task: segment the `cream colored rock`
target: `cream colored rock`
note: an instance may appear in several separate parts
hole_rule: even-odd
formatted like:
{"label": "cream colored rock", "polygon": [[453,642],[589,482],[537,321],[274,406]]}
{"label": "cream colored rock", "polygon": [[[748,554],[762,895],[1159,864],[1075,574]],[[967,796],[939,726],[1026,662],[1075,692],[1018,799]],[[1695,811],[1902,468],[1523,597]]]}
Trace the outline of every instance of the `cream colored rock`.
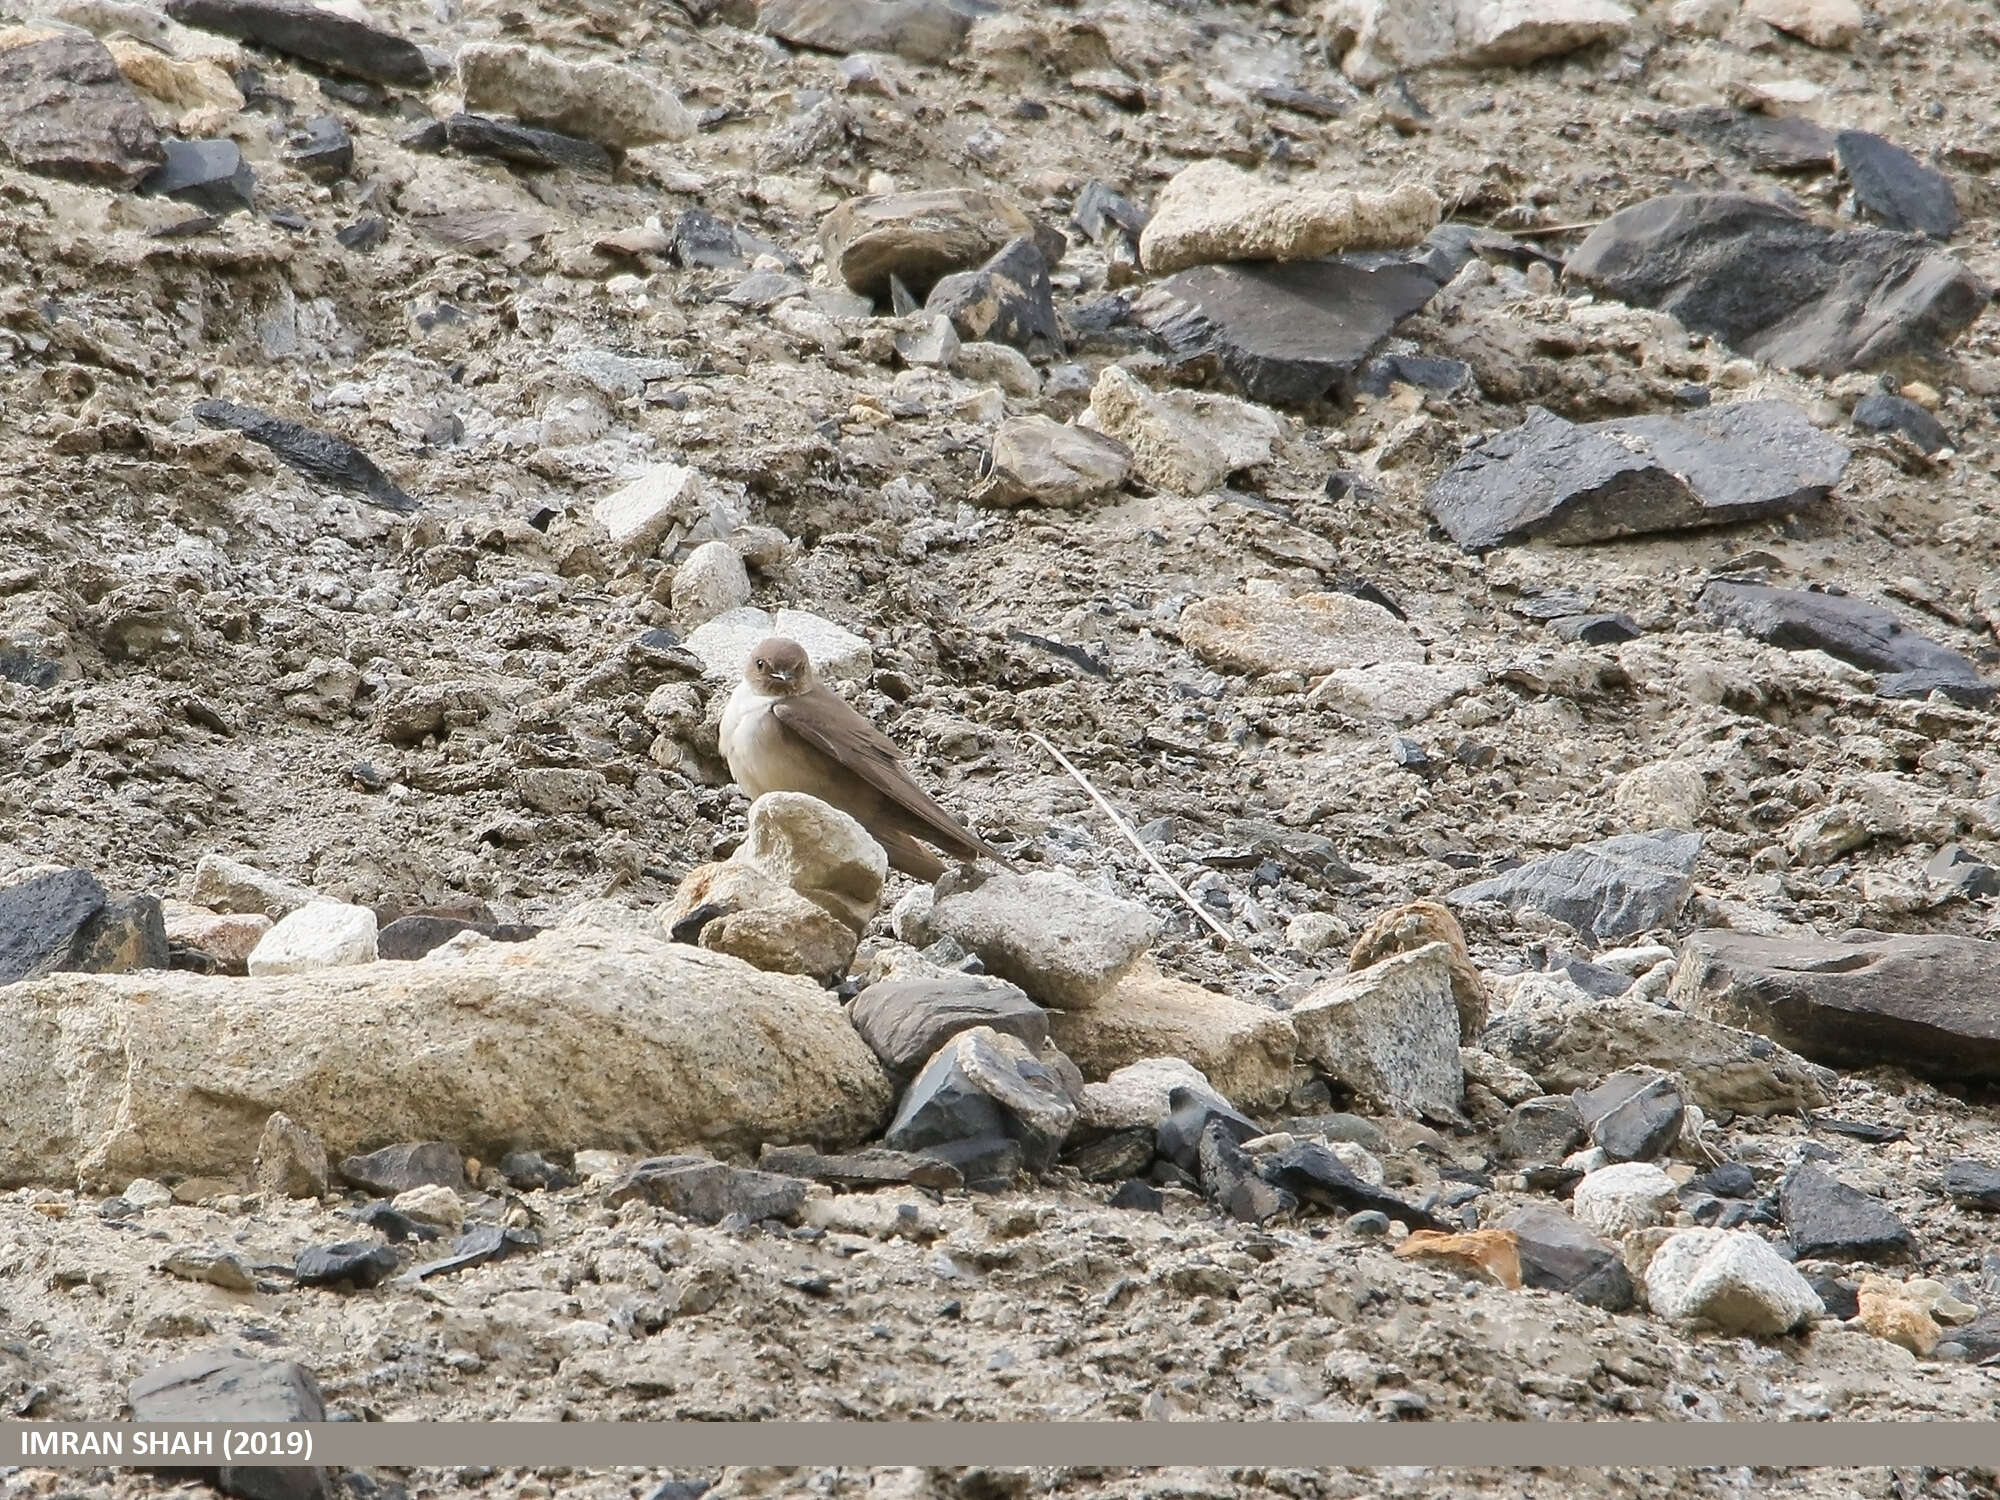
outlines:
{"label": "cream colored rock", "polygon": [[187,135],[217,134],[246,104],[228,72],[218,62],[205,58],[179,59],[129,36],[113,35],[104,42],[121,72],[134,87],[174,112],[178,128]]}
{"label": "cream colored rock", "polygon": [[1406,726],[1428,718],[1462,695],[1485,684],[1487,676],[1481,669],[1453,664],[1431,665],[1416,661],[1335,670],[1315,685],[1307,700],[1356,717],[1382,720]]}
{"label": "cream colored rock", "polygon": [[1121,1069],[1148,1058],[1179,1058],[1193,1067],[1240,1109],[1256,1112],[1278,1108],[1289,1094],[1296,1037],[1285,1015],[1257,1002],[1235,999],[1162,974],[1149,959],[1143,959],[1107,996],[1087,1009],[1050,1014],[1051,1035],[1089,1079],[1107,1079]]}
{"label": "cream colored rock", "polygon": [[1228,596],[1200,600],[1187,606],[1179,619],[1182,642],[1213,665],[1258,674],[1289,672],[1318,675],[1345,668],[1422,660],[1424,649],[1405,624],[1379,605],[1347,594],[1329,592],[1292,597]]}
{"label": "cream colored rock", "polygon": [[1615,0],[1331,0],[1320,9],[1320,33],[1331,52],[1340,55],[1342,70],[1358,83],[1375,84],[1399,72],[1442,66],[1466,67],[1511,66],[1559,55],[1598,43],[1621,41],[1632,32],[1632,11]]}
{"label": "cream colored rock", "polygon": [[545,51],[520,44],[476,42],[461,48],[457,60],[461,88],[467,109],[512,114],[524,120],[618,148],[685,139],[694,134],[695,122],[671,91],[634,70],[601,59],[572,64]]}
{"label": "cream colored rock", "polygon": [[969,496],[976,505],[1004,508],[1031,502],[1059,509],[1073,509],[1121,487],[1132,468],[1132,454],[1123,443],[1113,437],[1036,414],[1009,419],[995,432],[991,445],[989,474]]}
{"label": "cream colored rock", "polygon": [[636,480],[594,502],[591,515],[604,529],[615,547],[634,556],[650,555],[669,535],[678,531],[683,534],[704,518],[708,508],[705,481],[699,471],[683,465],[669,463],[657,465]]}
{"label": "cream colored rock", "polygon": [[1744,0],[1742,14],[1819,48],[1836,50],[1849,47],[1861,34],[1866,17],[1856,0]]}
{"label": "cream colored rock", "polygon": [[1189,1088],[1202,1097],[1223,1105],[1232,1104],[1193,1064],[1178,1056],[1145,1058],[1120,1067],[1101,1080],[1085,1083],[1079,1103],[1078,1129],[1095,1135],[1130,1128],[1153,1128],[1170,1113],[1172,1092],[1178,1088]]}
{"label": "cream colored rock", "polygon": [[1148,389],[1129,371],[1115,365],[1104,368],[1092,390],[1090,413],[1093,427],[1122,443],[1132,454],[1132,469],[1151,485],[1182,495],[1197,496],[1219,487],[1230,471],[1224,450],[1186,415]]}
{"label": "cream colored rock", "polygon": [[455,1233],[465,1221],[465,1207],[458,1194],[451,1187],[431,1182],[396,1195],[390,1204],[393,1209],[411,1218]]}
{"label": "cream colored rock", "polygon": [[1264,182],[1220,160],[1204,160],[1185,167],[1162,190],[1140,239],[1140,259],[1146,270],[1158,276],[1196,265],[1238,261],[1289,261],[1321,258],[1343,250],[1395,248],[1416,243],[1438,225],[1442,204],[1436,193],[1422,184],[1401,183],[1387,193],[1313,188]]}
{"label": "cream colored rock", "polygon": [[1285,418],[1268,406],[1222,394],[1196,390],[1170,389],[1157,393],[1160,404],[1199,431],[1222,452],[1226,472],[1233,474],[1270,463],[1285,431]]}
{"label": "cream colored rock", "polygon": [[372,909],[333,901],[313,901],[291,913],[274,925],[259,941],[246,960],[250,977],[265,977],[308,972],[312,970],[368,964],[377,961],[377,917]]}
{"label": "cream colored rock", "polygon": [[692,627],[730,610],[749,605],[752,589],[743,556],[727,542],[712,541],[702,544],[678,566],[672,576],[670,599],[676,617]]}
{"label": "cream colored rock", "polygon": [[259,913],[275,921],[309,902],[321,899],[317,891],[217,853],[204,854],[197,863],[192,886],[192,900],[197,904],[219,913]]}
{"label": "cream colored rock", "polygon": [[1697,826],[1709,803],[1705,780],[1699,768],[1688,761],[1668,760],[1643,765],[1620,777],[1614,792],[1614,801],[1632,830],[1669,828],[1692,832]]}
{"label": "cream colored rock", "polygon": [[272,924],[272,919],[260,913],[220,913],[169,898],[162,902],[165,931],[170,946],[206,955],[221,973],[246,974],[249,956]]}
{"label": "cream colored rock", "polygon": [[1160,922],[1144,905],[1099,891],[1062,872],[1036,871],[1031,873],[982,876],[977,885],[963,888],[963,872],[948,873],[925,921],[935,935],[949,937],[980,957],[988,972],[1014,983],[1043,1006],[1074,1010],[1102,1002],[1134,967],[1160,933]]}
{"label": "cream colored rock", "polygon": [[279,1109],[316,1135],[335,1160],[393,1141],[446,1140],[491,1161],[518,1147],[656,1154],[696,1145],[752,1152],[765,1140],[834,1148],[854,1144],[881,1126],[892,1100],[889,1080],[832,997],[808,979],[768,974],[726,956],[644,937],[578,927],[515,944],[448,945],[419,961],[272,978],[211,979],[173,971],[119,976],[65,975],[0,988],[0,1070],[14,1081],[0,1129],[0,1184],[121,1185],[135,1176],[238,1177],[252,1162],[269,1112]]}

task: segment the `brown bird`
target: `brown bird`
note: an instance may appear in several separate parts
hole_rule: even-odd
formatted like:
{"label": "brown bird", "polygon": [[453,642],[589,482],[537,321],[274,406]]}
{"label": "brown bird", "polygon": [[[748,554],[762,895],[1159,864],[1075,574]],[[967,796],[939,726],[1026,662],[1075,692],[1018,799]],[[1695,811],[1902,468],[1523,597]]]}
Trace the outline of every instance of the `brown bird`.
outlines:
{"label": "brown bird", "polygon": [[756,646],[720,720],[719,743],[734,779],[753,799],[771,791],[809,793],[857,819],[883,847],[893,868],[920,880],[933,881],[948,868],[924,843],[966,862],[984,855],[1011,869],[1007,860],[947,812],[910,778],[896,745],[837,694],[817,681],[807,651],[790,639],[772,636]]}

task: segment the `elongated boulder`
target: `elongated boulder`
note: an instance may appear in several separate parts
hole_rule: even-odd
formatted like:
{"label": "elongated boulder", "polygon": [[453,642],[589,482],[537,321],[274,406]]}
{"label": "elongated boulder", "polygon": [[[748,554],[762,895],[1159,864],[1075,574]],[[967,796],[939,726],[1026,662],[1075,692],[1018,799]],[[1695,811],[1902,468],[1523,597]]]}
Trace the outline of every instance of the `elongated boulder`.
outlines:
{"label": "elongated boulder", "polygon": [[807,979],[764,973],[731,957],[633,934],[579,928],[548,932],[527,943],[448,945],[417,961],[244,981],[168,974],[48,977],[0,990],[0,1074],[15,1080],[0,1127],[0,1185],[78,1182],[118,1188],[135,1176],[235,1176],[252,1162],[268,1115],[279,1110],[318,1136],[335,1159],[399,1141],[444,1140],[492,1161],[515,1149],[601,1149],[652,1155],[696,1144],[753,1151],[764,1140],[836,1147],[859,1142],[886,1118],[892,1095],[886,1075],[832,998]]}
{"label": "elongated boulder", "polygon": [[432,83],[431,70],[419,46],[404,37],[336,10],[298,0],[165,0],[167,14],[180,23],[261,45],[336,72],[387,84],[423,89]]}

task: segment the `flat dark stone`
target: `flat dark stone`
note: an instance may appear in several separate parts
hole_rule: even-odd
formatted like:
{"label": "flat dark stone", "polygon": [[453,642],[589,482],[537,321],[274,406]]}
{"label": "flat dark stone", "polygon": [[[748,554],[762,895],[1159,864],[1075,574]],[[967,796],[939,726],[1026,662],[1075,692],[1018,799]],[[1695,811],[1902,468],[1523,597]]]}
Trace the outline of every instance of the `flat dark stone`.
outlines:
{"label": "flat dark stone", "polygon": [[[244,1424],[269,1423],[322,1423],[328,1420],[323,1397],[310,1369],[291,1361],[260,1361],[229,1350],[212,1350],[150,1370],[132,1382],[126,1396],[135,1422]],[[327,1500],[332,1492],[324,1469],[316,1466],[266,1467],[236,1465],[182,1467],[171,1463],[150,1466],[168,1473],[193,1472],[238,1500]]]}
{"label": "flat dark stone", "polygon": [[376,1195],[390,1198],[423,1185],[442,1185],[461,1192],[466,1189],[463,1154],[455,1146],[444,1142],[423,1142],[392,1145],[367,1154],[348,1157],[339,1163],[338,1175],[349,1184]]}
{"label": "flat dark stone", "polygon": [[1687,938],[1674,990],[1679,1004],[1696,1015],[1760,1033],[1820,1064],[1849,1068],[1900,1066],[1931,1079],[2000,1083],[2000,1011],[1991,998],[2000,982],[2000,943],[1942,935],[1876,935],[1857,942],[1760,936],[1723,930],[1700,930]]}
{"label": "flat dark stone", "polygon": [[1813,1131],[1822,1131],[1875,1144],[1884,1144],[1907,1139],[1907,1132],[1899,1128],[1878,1125],[1868,1122],[1846,1120],[1820,1115],[1812,1115],[1808,1121]]}
{"label": "flat dark stone", "polygon": [[529,924],[500,924],[425,914],[399,917],[381,929],[378,938],[378,957],[384,960],[413,960],[421,958],[460,933],[473,932],[497,942],[509,943],[527,941],[545,929]]}
{"label": "flat dark stone", "polygon": [[1212,1118],[1204,1128],[1198,1148],[1198,1173],[1204,1195],[1226,1214],[1240,1222],[1256,1224],[1297,1209],[1298,1199],[1290,1192],[1259,1173],[1258,1165],[1237,1143],[1226,1119]]}
{"label": "flat dark stone", "polygon": [[1046,259],[1031,236],[1014,237],[978,269],[945,275],[932,288],[923,307],[928,314],[947,317],[963,340],[1005,343],[1038,358],[1060,353],[1064,343],[1056,317]]}
{"label": "flat dark stone", "polygon": [[418,502],[401,490],[362,451],[340,438],[258,410],[213,398],[196,402],[192,414],[209,426],[237,430],[269,449],[286,464],[314,482],[349,493],[380,508],[405,513],[419,509]]}
{"label": "flat dark stone", "polygon": [[61,663],[55,659],[24,647],[8,645],[0,647],[0,678],[19,685],[37,689],[52,687],[61,677]]}
{"label": "flat dark stone", "polygon": [[1895,1213],[1878,1200],[1841,1181],[1817,1165],[1804,1165],[1788,1175],[1779,1192],[1780,1214],[1798,1259],[1883,1261],[1909,1259],[1915,1252],[1914,1235]]}
{"label": "flat dark stone", "polygon": [[164,0],[168,15],[183,24],[258,44],[339,73],[387,84],[427,90],[434,80],[420,47],[399,35],[303,0]]}
{"label": "flat dark stone", "polygon": [[1694,1179],[1688,1186],[1719,1198],[1748,1199],[1756,1193],[1756,1182],[1754,1174],[1748,1166],[1740,1163],[1725,1163]]}
{"label": "flat dark stone", "polygon": [[1946,1194],[1961,1206],[1987,1212],[2000,1212],[2000,1165],[1968,1158],[1959,1158],[1946,1165],[1944,1184]]}
{"label": "flat dark stone", "polygon": [[1611,1076],[1593,1089],[1577,1091],[1575,1102],[1593,1143],[1613,1162],[1652,1161],[1669,1152],[1680,1137],[1686,1103],[1670,1078],[1646,1069],[1630,1069]]}
{"label": "flat dark stone", "polygon": [[411,1274],[419,1281],[468,1269],[517,1254],[530,1252],[539,1247],[539,1236],[532,1230],[492,1224],[479,1224],[467,1228],[455,1241],[452,1251],[444,1257],[415,1268]]}
{"label": "flat dark stone", "polygon": [[1638,638],[1643,633],[1631,616],[1622,613],[1588,614],[1559,617],[1550,624],[1558,638],[1569,642],[1592,645],[1616,645]]}
{"label": "flat dark stone", "polygon": [[1164,1208],[1164,1196],[1156,1187],[1137,1179],[1130,1179],[1120,1184],[1109,1200],[1109,1207],[1132,1211],[1162,1213]]}
{"label": "flat dark stone", "polygon": [[67,870],[39,876],[0,890],[0,985],[70,968],[80,934],[104,908],[108,897],[98,878],[84,870]]}
{"label": "flat dark stone", "polygon": [[899,1079],[911,1077],[954,1035],[981,1025],[1015,1037],[1037,1050],[1049,1041],[1048,1014],[1015,985],[995,978],[967,975],[948,978],[890,978],[869,986],[854,1000],[849,1013],[853,1025],[891,1074]]}
{"label": "flat dark stone", "polygon": [[351,171],[354,161],[354,143],[344,124],[335,116],[318,116],[308,121],[302,129],[286,139],[285,152],[286,160],[308,175],[320,180],[335,180]]}
{"label": "flat dark stone", "polygon": [[1835,147],[1841,165],[1847,174],[1860,211],[1890,229],[1923,234],[1939,240],[1948,239],[1960,224],[1960,213],[1948,180],[1904,149],[1874,134],[1848,129],[1835,135]]}
{"label": "flat dark stone", "polygon": [[712,1225],[733,1214],[741,1214],[753,1222],[774,1219],[797,1223],[806,1197],[807,1183],[800,1179],[752,1169],[735,1168],[707,1157],[684,1155],[645,1159],[628,1168],[603,1194],[608,1208],[636,1199]]}
{"label": "flat dark stone", "polygon": [[365,253],[381,245],[387,239],[387,225],[385,220],[376,216],[365,216],[335,231],[335,240],[345,248],[360,253]]}
{"label": "flat dark stone", "polygon": [[610,152],[599,144],[557,132],[470,113],[458,113],[445,121],[447,144],[469,154],[494,156],[520,165],[568,169],[584,175],[607,178],[613,174],[614,160]]}
{"label": "flat dark stone", "polygon": [[575,1185],[577,1179],[569,1169],[535,1151],[514,1151],[504,1155],[498,1165],[498,1169],[509,1185],[521,1191],[547,1190],[556,1191]]}
{"label": "flat dark stone", "polygon": [[1567,545],[1786,515],[1825,499],[1849,462],[1849,449],[1818,430],[1800,409],[1773,399],[1712,406],[1678,416],[1639,416],[1578,425],[1540,407],[1531,407],[1522,425],[1477,443],[1429,489],[1425,506],[1461,547],[1476,550],[1537,538]]}
{"label": "flat dark stone", "polygon": [[161,900],[147,892],[119,899],[111,899],[76,932],[71,948],[69,968],[81,973],[128,973],[169,968],[170,952]]}
{"label": "flat dark stone", "polygon": [[1855,406],[1851,420],[1856,429],[1878,433],[1900,432],[1926,454],[1934,454],[1954,444],[1944,426],[1925,408],[1901,396],[1883,392],[1876,392],[1862,398]]}
{"label": "flat dark stone", "polygon": [[1618,1247],[1597,1237],[1563,1209],[1535,1203],[1502,1218],[1495,1227],[1511,1231],[1516,1236],[1524,1286],[1564,1292],[1587,1304],[1614,1312],[1629,1309],[1635,1303],[1635,1290]]}
{"label": "flat dark stone", "polygon": [[1742,118],[1730,132],[1729,144],[1758,167],[1777,173],[1799,173],[1828,170],[1834,163],[1836,147],[1834,134],[1800,116],[1772,116],[1757,111]]}
{"label": "flat dark stone", "polygon": [[226,214],[252,207],[256,176],[234,142],[225,139],[183,140],[168,138],[161,142],[166,160],[138,184],[141,194],[170,197],[214,213]]}
{"label": "flat dark stone", "polygon": [[1081,1145],[1072,1144],[1063,1152],[1062,1161],[1087,1181],[1102,1183],[1119,1181],[1137,1177],[1149,1168],[1155,1156],[1156,1136],[1153,1130],[1144,1126],[1115,1132]]}
{"label": "flat dark stone", "polygon": [[377,1198],[339,1209],[340,1215],[381,1234],[393,1244],[409,1240],[426,1241],[437,1239],[441,1233],[435,1226],[416,1220],[396,1209],[386,1200]]}
{"label": "flat dark stone", "polygon": [[1748,194],[1672,194],[1624,209],[1596,228],[1566,263],[1567,276],[1601,294],[1669,312],[1691,330],[1712,335],[1739,351],[1776,366],[1828,376],[1910,360],[1935,361],[1984,312],[1990,289],[1960,261],[1925,238],[1880,229],[1832,230],[1786,207]]}
{"label": "flat dark stone", "polygon": [[1936,692],[1957,703],[1978,706],[1990,704],[2000,690],[2000,685],[1981,680],[1968,681],[1955,670],[1925,668],[1877,676],[1876,695],[1886,699],[1924,699]]}
{"label": "flat dark stone", "polygon": [[1822,1274],[1808,1278],[1809,1283],[1824,1305],[1829,1318],[1843,1321],[1858,1316],[1858,1284]]}
{"label": "flat dark stone", "polygon": [[1755,638],[1786,649],[1818,649],[1872,673],[1935,673],[1940,680],[1980,685],[1978,670],[1969,659],[1912,629],[1888,609],[1849,596],[1720,581],[1708,583],[1699,598],[1704,609]]}
{"label": "flat dark stone", "polygon": [[825,1155],[808,1146],[775,1147],[767,1144],[759,1155],[760,1170],[825,1183],[847,1189],[909,1184],[939,1191],[949,1191],[963,1186],[963,1174],[952,1164],[923,1154],[867,1147],[846,1153]]}
{"label": "flat dark stone", "polygon": [[1514,1161],[1538,1163],[1560,1163],[1585,1137],[1584,1123],[1575,1101],[1569,1096],[1547,1095],[1528,1099],[1513,1107],[1500,1135],[1499,1150],[1503,1157]]}
{"label": "flat dark stone", "polygon": [[2000,869],[1975,857],[1961,845],[1951,844],[1943,847],[1926,863],[1925,872],[1927,878],[1970,898],[1987,898],[2000,896]]}
{"label": "flat dark stone", "polygon": [[1342,117],[1347,111],[1347,105],[1334,98],[1289,86],[1265,85],[1254,89],[1254,96],[1263,104],[1319,119],[1333,119]]}
{"label": "flat dark stone", "polygon": [[676,220],[670,236],[670,252],[677,263],[686,269],[741,269],[749,266],[750,258],[744,253],[736,231],[729,225],[701,208],[690,208],[682,212]]}
{"label": "flat dark stone", "polygon": [[1423,271],[1401,262],[1370,268],[1343,259],[1276,264],[1209,265],[1183,271],[1150,288],[1134,307],[1139,322],[1160,339],[1187,376],[1211,371],[1217,380],[1256,401],[1298,404],[1315,400],[1350,378],[1402,320],[1425,306],[1439,285]]}
{"label": "flat dark stone", "polygon": [[163,160],[163,151],[145,103],[121,73],[110,53],[97,38],[77,29],[46,32],[21,27],[0,53],[0,145],[18,166],[39,174],[124,189],[132,186]]}
{"label": "flat dark stone", "polygon": [[373,1288],[394,1273],[400,1263],[395,1251],[388,1246],[372,1242],[342,1242],[306,1248],[297,1257],[294,1275],[299,1286],[333,1286],[345,1283],[357,1289]]}
{"label": "flat dark stone", "polygon": [[1470,391],[1476,382],[1470,365],[1461,360],[1428,356],[1392,354],[1373,357],[1363,366],[1352,382],[1353,390],[1378,397],[1387,395],[1394,384],[1401,383],[1415,388],[1447,394],[1455,394]]}
{"label": "flat dark stone", "polygon": [[1201,1141],[1211,1120],[1220,1119],[1226,1122],[1233,1140],[1238,1144],[1265,1134],[1265,1130],[1247,1117],[1207,1095],[1184,1086],[1176,1086],[1169,1092],[1169,1112],[1155,1127],[1155,1153],[1186,1171],[1196,1171]]}
{"label": "flat dark stone", "polygon": [[[1047,1130],[1047,1122],[1074,1120],[1074,1107],[1057,1076],[1036,1059],[1012,1057],[975,1035],[961,1033],[942,1046],[905,1089],[896,1114],[882,1137],[882,1145],[899,1151],[926,1152],[953,1142],[1017,1141],[1028,1170],[1040,1171],[1050,1164],[1064,1141]],[[977,1081],[960,1063],[960,1048],[976,1049],[981,1065]]]}
{"label": "flat dark stone", "polygon": [[1615,998],[1624,994],[1633,985],[1632,977],[1619,971],[1578,959],[1572,959],[1560,965],[1560,971],[1587,994],[1597,998]]}
{"label": "flat dark stone", "polygon": [[1302,1142],[1258,1158],[1258,1170],[1269,1181],[1301,1200],[1348,1213],[1378,1211],[1405,1222],[1411,1229],[1450,1229],[1432,1214],[1360,1179],[1330,1150],[1316,1142]]}
{"label": "flat dark stone", "polygon": [[1101,243],[1109,230],[1119,230],[1135,242],[1144,229],[1148,216],[1128,198],[1097,180],[1091,180],[1078,194],[1071,211],[1070,220],[1092,243]]}

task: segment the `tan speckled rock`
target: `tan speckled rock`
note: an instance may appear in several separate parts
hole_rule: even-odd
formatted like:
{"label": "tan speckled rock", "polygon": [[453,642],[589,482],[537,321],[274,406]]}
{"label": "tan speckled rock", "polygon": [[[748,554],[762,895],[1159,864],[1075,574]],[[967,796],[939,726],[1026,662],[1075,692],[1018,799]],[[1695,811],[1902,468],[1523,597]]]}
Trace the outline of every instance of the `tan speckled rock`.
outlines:
{"label": "tan speckled rock", "polygon": [[1421,661],[1425,650],[1403,623],[1383,607],[1344,593],[1321,593],[1294,597],[1226,596],[1196,601],[1184,610],[1179,621],[1182,640],[1191,649],[1214,665],[1259,674],[1290,671],[1312,675],[1387,662]]}
{"label": "tan speckled rock", "polygon": [[523,120],[618,148],[689,138],[695,130],[693,119],[669,89],[628,68],[601,59],[573,64],[542,50],[515,43],[472,42],[460,50],[457,63],[467,109],[513,114]]}
{"label": "tan speckled rock", "polygon": [[1225,451],[1185,414],[1152,392],[1131,372],[1115,365],[1104,368],[1092,391],[1090,410],[1093,425],[1130,449],[1133,470],[1150,484],[1177,494],[1196,496],[1218,488],[1230,470]]}
{"label": "tan speckled rock", "polygon": [[1386,192],[1317,189],[1265,182],[1224,162],[1208,159],[1183,168],[1162,191],[1140,240],[1140,258],[1147,271],[1159,276],[1197,265],[1236,261],[1286,261],[1316,259],[1344,250],[1391,248],[1415,244],[1437,226],[1442,204],[1434,191],[1420,184],[1403,183]]}

